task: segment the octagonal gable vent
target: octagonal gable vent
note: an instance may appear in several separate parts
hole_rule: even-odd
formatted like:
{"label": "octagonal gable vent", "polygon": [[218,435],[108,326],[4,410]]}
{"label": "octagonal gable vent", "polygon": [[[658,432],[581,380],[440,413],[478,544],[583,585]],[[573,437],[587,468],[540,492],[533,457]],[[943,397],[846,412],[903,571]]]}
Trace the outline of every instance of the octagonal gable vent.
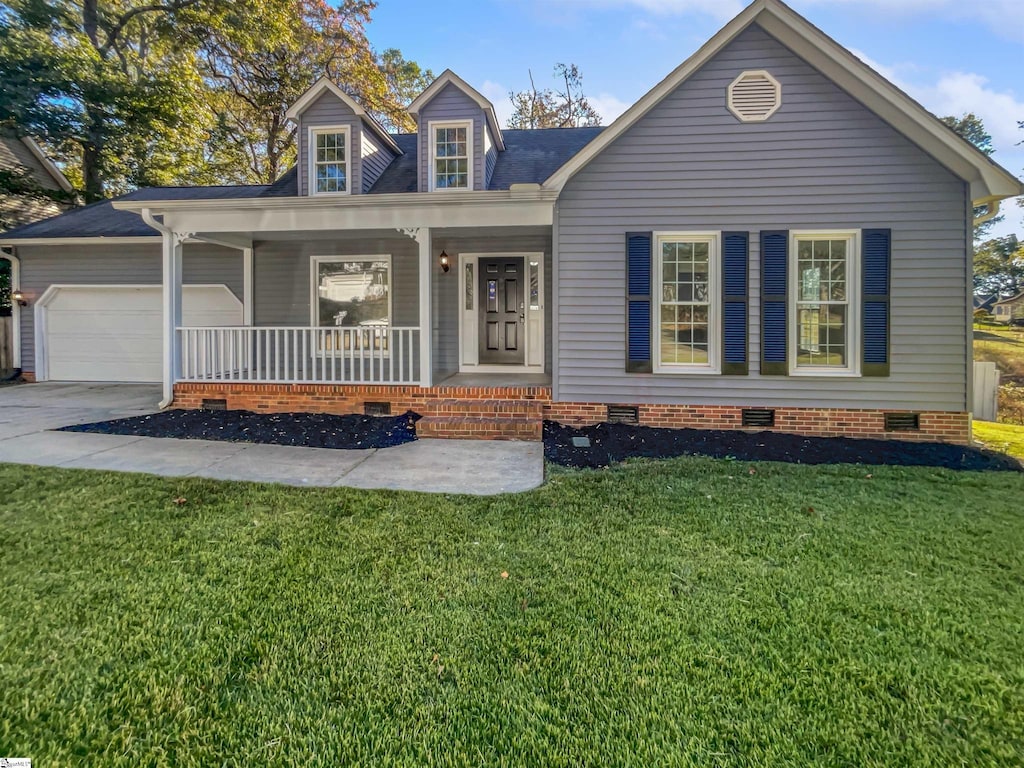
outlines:
{"label": "octagonal gable vent", "polygon": [[728,109],[742,122],[753,122],[764,121],[771,117],[781,106],[781,85],[771,74],[763,70],[744,72],[731,83],[728,89]]}

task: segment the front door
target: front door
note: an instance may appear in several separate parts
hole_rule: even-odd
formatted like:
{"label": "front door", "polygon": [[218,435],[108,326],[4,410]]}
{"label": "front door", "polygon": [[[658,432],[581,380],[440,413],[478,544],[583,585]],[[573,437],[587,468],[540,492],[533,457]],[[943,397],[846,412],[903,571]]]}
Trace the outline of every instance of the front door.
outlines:
{"label": "front door", "polygon": [[491,259],[480,257],[479,262],[479,364],[523,365],[525,360],[525,341],[524,258],[497,258]]}

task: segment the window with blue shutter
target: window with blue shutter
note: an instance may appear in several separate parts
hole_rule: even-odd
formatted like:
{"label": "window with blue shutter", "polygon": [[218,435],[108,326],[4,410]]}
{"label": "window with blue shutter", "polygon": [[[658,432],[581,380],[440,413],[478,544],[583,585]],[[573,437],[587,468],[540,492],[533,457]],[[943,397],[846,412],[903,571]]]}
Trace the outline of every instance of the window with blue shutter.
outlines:
{"label": "window with blue shutter", "polygon": [[652,319],[651,315],[652,299],[652,233],[626,233],[626,269],[627,273],[626,322],[626,371],[637,373],[652,373]]}
{"label": "window with blue shutter", "polygon": [[891,229],[865,229],[862,233],[862,333],[863,345],[862,376],[888,376],[890,372],[890,293],[891,271]]}
{"label": "window with blue shutter", "polygon": [[749,234],[745,232],[725,232],[722,237],[723,331],[722,363],[721,373],[732,375],[748,375],[748,360],[748,288],[749,266]]}
{"label": "window with blue shutter", "polygon": [[765,375],[788,375],[787,342],[787,280],[789,231],[761,231],[761,301],[762,307],[761,330],[761,363],[760,374]]}

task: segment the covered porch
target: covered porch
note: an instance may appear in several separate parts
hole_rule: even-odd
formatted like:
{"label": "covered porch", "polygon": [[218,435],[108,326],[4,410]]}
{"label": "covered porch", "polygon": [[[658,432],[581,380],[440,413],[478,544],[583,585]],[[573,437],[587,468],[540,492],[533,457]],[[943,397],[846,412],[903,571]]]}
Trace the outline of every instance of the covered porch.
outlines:
{"label": "covered porch", "polygon": [[[164,407],[176,402],[175,389],[197,391],[192,385],[301,386],[337,387],[464,388],[548,387],[551,367],[551,204],[538,190],[502,192],[503,205],[492,201],[402,195],[402,202],[373,199],[329,201],[303,199],[221,200],[177,206],[177,202],[136,204],[139,214],[163,235]],[[182,323],[182,250],[187,240],[236,248],[243,273],[242,321],[196,326]]]}

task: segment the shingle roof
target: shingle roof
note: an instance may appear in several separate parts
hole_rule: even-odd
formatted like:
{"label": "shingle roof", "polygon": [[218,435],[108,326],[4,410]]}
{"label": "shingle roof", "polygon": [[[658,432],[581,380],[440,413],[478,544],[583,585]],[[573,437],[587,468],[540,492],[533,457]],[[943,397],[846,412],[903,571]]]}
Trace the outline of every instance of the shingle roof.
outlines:
{"label": "shingle roof", "polygon": [[[498,155],[488,190],[506,190],[517,183],[541,183],[601,132],[604,128],[566,128],[562,129],[503,130],[506,150]],[[109,201],[101,201],[58,216],[15,229],[2,235],[3,239],[83,237],[126,237],[153,236],[158,234],[133,212],[115,210]],[[293,167],[272,185],[193,187],[156,187],[140,189],[122,196],[117,200],[190,200],[272,197],[293,197],[297,195],[297,171]],[[417,134],[399,134],[392,136],[404,153],[393,161],[370,190],[370,194],[413,193],[418,189]]]}
{"label": "shingle roof", "polygon": [[[1,239],[65,238],[70,237],[135,237],[158,236],[157,232],[146,224],[137,213],[113,209],[111,199],[71,210],[63,214],[11,230],[2,234]],[[254,186],[183,187],[154,187],[140,189],[114,199],[117,200],[170,200],[248,198],[257,197],[270,188],[264,185]]]}

